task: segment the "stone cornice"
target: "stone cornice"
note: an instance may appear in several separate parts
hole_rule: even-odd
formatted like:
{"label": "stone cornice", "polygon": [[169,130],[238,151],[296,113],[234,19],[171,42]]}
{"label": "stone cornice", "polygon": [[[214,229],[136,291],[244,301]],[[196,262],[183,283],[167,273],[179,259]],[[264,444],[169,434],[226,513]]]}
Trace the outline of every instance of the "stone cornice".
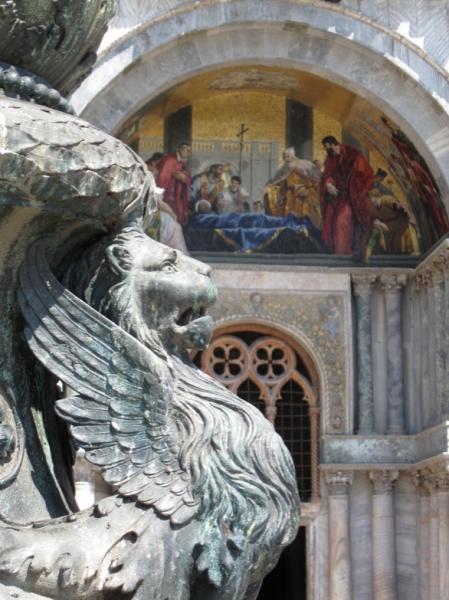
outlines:
{"label": "stone cornice", "polygon": [[405,278],[415,280],[417,287],[422,288],[428,287],[432,282],[447,273],[449,276],[449,238],[442,240],[415,268],[387,267],[378,267],[362,266],[356,267],[332,265],[327,266],[311,265],[283,264],[284,265],[265,264],[261,261],[257,263],[219,262],[213,262],[213,270],[264,271],[306,273],[324,273],[349,274],[355,291],[358,286],[362,289],[365,285],[368,286],[376,282],[396,277],[399,281]]}
{"label": "stone cornice", "polygon": [[[434,464],[444,463],[449,455],[449,421],[414,435],[325,435],[321,441],[321,470],[349,468],[356,470],[362,470],[382,468],[403,469],[422,469]],[[376,462],[372,463],[375,455]]]}

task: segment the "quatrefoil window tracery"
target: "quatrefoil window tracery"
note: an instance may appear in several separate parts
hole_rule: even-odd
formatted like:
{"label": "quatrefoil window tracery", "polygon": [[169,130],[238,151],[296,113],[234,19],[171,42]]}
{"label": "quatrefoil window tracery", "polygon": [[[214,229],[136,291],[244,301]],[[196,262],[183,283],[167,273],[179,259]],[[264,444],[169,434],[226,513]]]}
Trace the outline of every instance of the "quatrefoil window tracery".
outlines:
{"label": "quatrefoil window tracery", "polygon": [[233,335],[224,335],[213,340],[209,347],[201,356],[201,365],[204,370],[218,379],[236,394],[241,386],[248,379],[254,382],[260,390],[260,399],[266,403],[266,414],[269,419],[274,421],[276,414],[276,403],[281,397],[282,389],[289,380],[295,380],[304,391],[307,401],[311,404],[315,404],[315,393],[310,382],[296,370],[297,359],[295,353],[291,347],[280,339],[268,336],[260,337],[250,344],[246,344],[241,338]]}

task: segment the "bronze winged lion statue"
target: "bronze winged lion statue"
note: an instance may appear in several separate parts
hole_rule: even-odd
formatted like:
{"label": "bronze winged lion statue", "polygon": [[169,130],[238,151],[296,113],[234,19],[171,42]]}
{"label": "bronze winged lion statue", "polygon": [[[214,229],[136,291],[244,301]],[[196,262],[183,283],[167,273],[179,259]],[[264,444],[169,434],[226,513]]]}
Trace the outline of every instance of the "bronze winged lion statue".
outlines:
{"label": "bronze winged lion statue", "polygon": [[283,548],[294,539],[298,526],[299,506],[293,462],[280,437],[260,412],[198,369],[189,359],[188,349],[205,347],[211,339],[213,324],[205,312],[217,295],[209,267],[146,236],[137,218],[84,249],[65,269],[60,283],[47,263],[48,240],[42,239],[31,246],[20,271],[19,302],[26,323],[25,336],[34,355],[52,374],[67,385],[68,394],[56,402],[55,411],[68,425],[77,446],[85,449],[87,459],[99,468],[115,493],[91,508],[65,517],[26,525],[3,524],[0,528],[0,572],[3,582],[30,593],[29,598],[171,600],[255,600],[265,573],[273,568]]}

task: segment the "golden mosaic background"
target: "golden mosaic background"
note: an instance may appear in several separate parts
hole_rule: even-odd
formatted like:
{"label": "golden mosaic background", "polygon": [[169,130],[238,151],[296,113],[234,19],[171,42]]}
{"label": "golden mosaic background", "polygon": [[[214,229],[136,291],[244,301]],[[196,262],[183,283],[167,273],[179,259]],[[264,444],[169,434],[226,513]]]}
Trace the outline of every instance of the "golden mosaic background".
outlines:
{"label": "golden mosaic background", "polygon": [[[243,122],[249,129],[245,139],[249,141],[267,141],[279,143],[280,157],[285,144],[286,116],[285,99],[289,98],[314,107],[313,116],[313,158],[323,161],[325,156],[320,140],[326,135],[333,135],[341,140],[343,121],[349,112],[355,97],[351,92],[313,75],[286,69],[281,72],[287,79],[296,81],[296,87],[292,89],[252,89],[250,84],[242,89],[219,90],[214,88],[215,82],[237,71],[235,67],[201,75],[182,84],[167,94],[157,103],[139,116],[138,127],[126,141],[131,142],[138,137],[140,141],[140,150],[145,158],[154,151],[162,150],[163,140],[164,119],[177,110],[188,105],[192,105],[192,140],[234,140]],[[279,71],[263,67],[257,67],[257,72],[272,74]],[[241,67],[242,72],[255,70],[255,67]]]}

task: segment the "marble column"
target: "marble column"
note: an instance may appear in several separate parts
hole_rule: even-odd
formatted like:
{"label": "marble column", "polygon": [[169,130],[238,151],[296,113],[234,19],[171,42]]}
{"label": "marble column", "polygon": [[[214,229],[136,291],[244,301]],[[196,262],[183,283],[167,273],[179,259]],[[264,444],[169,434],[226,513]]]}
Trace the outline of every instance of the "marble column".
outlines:
{"label": "marble column", "polygon": [[354,294],[356,302],[357,322],[357,380],[358,402],[358,433],[363,434],[374,433],[373,368],[371,326],[371,300],[372,292],[376,278],[377,277],[369,275],[367,276],[352,276]]}
{"label": "marble column", "polygon": [[449,474],[443,467],[437,475],[438,502],[439,540],[439,600],[447,600],[449,593],[449,502]]}
{"label": "marble column", "polygon": [[401,293],[406,281],[406,275],[388,275],[381,278],[382,285],[385,293],[385,302],[387,330],[387,434],[400,434],[405,433],[405,418],[403,384],[402,336],[401,299]]}
{"label": "marble column", "polygon": [[445,359],[445,378],[444,397],[442,411],[443,417],[449,418],[449,256],[446,250],[446,260],[444,270],[444,324],[443,329],[445,333],[443,341],[443,348]]}
{"label": "marble column", "polygon": [[399,475],[398,471],[382,470],[369,472],[369,477],[373,484],[373,506],[372,510],[373,556],[374,600],[397,600],[396,566],[395,529],[393,493],[393,485]]}
{"label": "marble column", "polygon": [[325,474],[329,497],[328,529],[329,543],[329,563],[328,567],[329,587],[329,600],[352,600],[352,592],[351,553],[349,519],[349,488],[353,480],[353,473],[349,471],[332,471]]}
{"label": "marble column", "polygon": [[318,450],[319,428],[319,423],[320,407],[315,405],[309,405],[310,430],[311,450],[311,456],[310,460],[311,464],[311,501],[319,501],[319,454]]}
{"label": "marble column", "polygon": [[444,338],[445,333],[443,325],[445,319],[444,298],[444,257],[440,257],[442,258],[436,262],[434,270],[432,272],[432,278],[435,312],[433,320],[433,332],[435,344],[435,382],[438,420],[440,420],[442,415],[445,414],[445,388],[446,384]]}
{"label": "marble column", "polygon": [[431,326],[429,315],[430,309],[429,290],[431,283],[431,278],[428,272],[422,272],[415,277],[415,285],[419,307],[420,348],[416,358],[415,366],[419,371],[418,386],[419,384],[421,397],[420,406],[420,424],[421,428],[427,428],[432,421],[432,404],[428,400],[432,398],[431,383],[431,362],[432,362],[430,350]]}
{"label": "marble column", "polygon": [[439,538],[439,514],[440,510],[438,492],[435,476],[429,476],[426,483],[430,492],[430,518],[429,537],[430,559],[429,584],[429,599],[439,599],[439,590],[440,586],[439,573],[440,569],[439,558],[439,551],[440,547]]}
{"label": "marble column", "polygon": [[425,485],[423,476],[418,473],[416,476],[416,484],[419,496],[418,513],[417,544],[417,554],[419,574],[418,573],[419,587],[419,600],[428,600],[429,596],[430,552],[430,493],[428,487]]}

